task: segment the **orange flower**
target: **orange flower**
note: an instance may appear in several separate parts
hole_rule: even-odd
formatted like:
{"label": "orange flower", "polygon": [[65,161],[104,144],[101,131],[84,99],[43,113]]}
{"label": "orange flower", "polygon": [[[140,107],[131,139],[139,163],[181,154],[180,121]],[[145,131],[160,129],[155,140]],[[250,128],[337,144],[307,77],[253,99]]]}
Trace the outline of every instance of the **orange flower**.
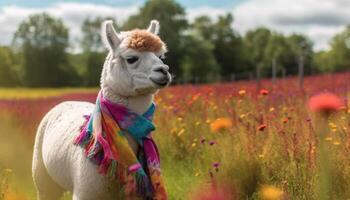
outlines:
{"label": "orange flower", "polygon": [[261,89],[260,92],[261,95],[265,95],[264,96],[269,94],[269,91],[265,89]]}
{"label": "orange flower", "polygon": [[261,188],[261,195],[262,199],[267,200],[281,200],[283,197],[284,192],[278,188],[274,186],[270,185],[266,185]]}
{"label": "orange flower", "polygon": [[287,117],[282,120],[283,123],[287,123],[289,120]]}
{"label": "orange flower", "polygon": [[212,132],[219,132],[232,127],[232,123],[231,119],[227,118],[219,118],[217,119],[210,124],[210,128]]}
{"label": "orange flower", "polygon": [[239,90],[238,94],[241,96],[244,96],[246,94],[246,90]]}
{"label": "orange flower", "polygon": [[343,105],[344,107],[344,103],[341,98],[331,93],[321,93],[323,94],[316,95],[310,98],[308,104],[309,102],[309,107],[311,111],[316,112],[322,112],[327,113],[334,112],[340,110]]}
{"label": "orange flower", "polygon": [[257,129],[259,131],[264,131],[267,126],[266,124],[262,124],[258,126]]}

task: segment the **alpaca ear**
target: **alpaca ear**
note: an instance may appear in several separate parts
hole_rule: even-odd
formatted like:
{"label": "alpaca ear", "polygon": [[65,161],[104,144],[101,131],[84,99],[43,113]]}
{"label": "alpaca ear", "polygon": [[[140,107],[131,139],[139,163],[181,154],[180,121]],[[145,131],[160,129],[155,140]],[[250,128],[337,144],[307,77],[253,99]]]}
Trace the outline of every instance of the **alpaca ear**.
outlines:
{"label": "alpaca ear", "polygon": [[152,20],[147,30],[152,33],[158,35],[160,26],[158,21],[156,20]]}
{"label": "alpaca ear", "polygon": [[102,23],[101,32],[102,40],[106,47],[112,51],[115,51],[119,46],[121,42],[121,40],[119,39],[117,34],[114,28],[113,27],[113,21],[111,20],[107,20]]}

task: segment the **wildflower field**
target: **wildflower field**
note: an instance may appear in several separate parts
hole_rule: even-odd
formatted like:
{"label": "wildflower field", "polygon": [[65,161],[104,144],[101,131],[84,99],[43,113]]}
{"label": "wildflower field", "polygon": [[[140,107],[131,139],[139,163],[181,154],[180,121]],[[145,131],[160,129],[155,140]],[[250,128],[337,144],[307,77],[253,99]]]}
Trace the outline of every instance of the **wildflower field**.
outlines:
{"label": "wildflower field", "polygon": [[[304,83],[304,90],[299,89],[297,78],[280,79],[274,86],[269,80],[262,81],[262,89],[258,91],[255,82],[243,81],[237,82],[195,86],[190,85],[169,87],[158,94],[156,100],[157,107],[155,119],[156,130],[153,134],[160,151],[162,168],[169,194],[169,200],[183,200],[259,199],[308,199],[336,199],[343,200],[350,199],[350,129],[350,73],[306,77]],[[94,102],[99,89],[5,89],[0,89],[0,199],[13,200],[35,199],[35,191],[31,178],[31,158],[36,128],[44,114],[55,105],[65,100],[81,100]],[[343,103],[336,112],[327,116],[325,120],[317,120],[317,115],[310,111],[308,102],[311,96],[327,91],[337,95]],[[64,199],[71,199],[68,193]],[[320,137],[318,130],[324,133]]]}

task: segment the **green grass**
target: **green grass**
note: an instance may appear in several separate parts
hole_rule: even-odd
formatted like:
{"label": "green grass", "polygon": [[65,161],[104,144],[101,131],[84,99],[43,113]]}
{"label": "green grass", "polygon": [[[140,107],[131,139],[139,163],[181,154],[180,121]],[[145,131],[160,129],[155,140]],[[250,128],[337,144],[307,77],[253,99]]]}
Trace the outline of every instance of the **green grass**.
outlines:
{"label": "green grass", "polygon": [[[185,200],[205,186],[210,186],[214,182],[227,188],[238,199],[256,200],[261,199],[261,187],[265,185],[271,185],[282,190],[285,198],[303,200],[318,199],[317,185],[319,181],[317,154],[320,140],[315,131],[315,127],[320,126],[313,120],[313,115],[308,111],[305,96],[298,96],[294,98],[288,98],[277,103],[272,101],[268,96],[261,96],[255,97],[248,95],[241,96],[228,94],[219,96],[204,92],[198,97],[196,92],[189,93],[183,96],[173,95],[173,91],[167,91],[160,94],[156,102],[158,106],[155,119],[157,129],[154,133],[154,137],[160,149],[162,170],[171,200]],[[0,119],[0,170],[12,169],[9,182],[11,191],[30,199],[36,199],[30,173],[33,138],[18,126],[19,121],[7,116]],[[350,198],[350,142],[350,111],[348,107],[331,117],[325,126],[329,128],[324,139],[324,145],[331,163],[330,169],[331,183],[330,194],[332,199],[344,200]],[[233,125],[217,132],[211,130],[211,124],[218,118],[227,118],[231,120]],[[263,130],[257,130],[262,123],[268,127]],[[216,170],[213,164],[217,162],[221,164]],[[68,193],[64,199],[71,199]]]}

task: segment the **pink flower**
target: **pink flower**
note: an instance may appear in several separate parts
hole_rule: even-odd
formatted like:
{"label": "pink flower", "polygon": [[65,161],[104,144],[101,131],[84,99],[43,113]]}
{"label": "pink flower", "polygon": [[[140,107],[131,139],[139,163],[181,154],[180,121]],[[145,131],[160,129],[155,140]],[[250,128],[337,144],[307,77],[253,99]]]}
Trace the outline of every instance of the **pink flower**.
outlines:
{"label": "pink flower", "polygon": [[344,101],[339,97],[331,93],[322,93],[311,97],[309,100],[308,104],[311,111],[316,112],[322,112],[329,113],[334,112],[340,110],[343,105],[344,107]]}

